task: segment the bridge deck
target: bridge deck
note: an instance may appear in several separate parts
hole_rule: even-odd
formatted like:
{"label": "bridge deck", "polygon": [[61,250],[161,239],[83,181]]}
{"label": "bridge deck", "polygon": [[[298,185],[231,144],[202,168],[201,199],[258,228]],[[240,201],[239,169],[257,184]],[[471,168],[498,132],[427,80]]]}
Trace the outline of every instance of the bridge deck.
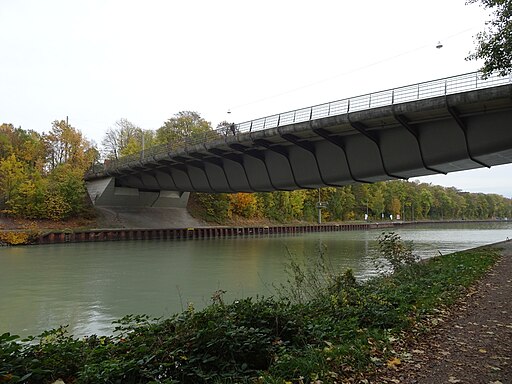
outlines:
{"label": "bridge deck", "polygon": [[[106,168],[86,176],[89,181],[112,177],[116,180],[112,188],[131,188],[146,192],[181,191],[224,192],[288,190],[326,186],[340,186],[352,183],[377,181],[457,171],[512,162],[512,83],[510,78],[488,81],[483,88],[449,94],[448,90],[455,88],[448,80],[460,85],[451,78],[443,82],[442,95],[424,98],[426,85],[417,85],[384,92],[308,108],[308,112],[294,111],[294,122],[286,120],[289,113],[252,121],[248,130],[245,123],[236,125],[235,133],[214,131],[205,138],[187,140],[178,147],[172,144],[145,151],[144,157],[137,156],[110,163]],[[403,93],[416,89],[416,100],[404,101]],[[367,100],[370,109],[357,108],[359,99]],[[345,113],[340,113],[344,108],[333,109],[339,103],[348,105]],[[391,104],[384,103],[384,94],[391,96]],[[308,118],[296,117],[310,113]]]}

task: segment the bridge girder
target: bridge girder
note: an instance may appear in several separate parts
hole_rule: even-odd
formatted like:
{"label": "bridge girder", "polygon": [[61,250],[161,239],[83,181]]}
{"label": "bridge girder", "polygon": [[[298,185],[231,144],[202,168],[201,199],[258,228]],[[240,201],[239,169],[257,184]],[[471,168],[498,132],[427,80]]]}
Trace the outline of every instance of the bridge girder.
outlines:
{"label": "bridge girder", "polygon": [[213,192],[244,192],[301,189],[398,179],[457,171],[512,162],[512,84],[497,87],[359,111],[254,132],[242,133],[209,143],[198,145],[179,152],[156,156],[151,161],[130,163],[103,173],[90,175],[89,180],[114,177],[116,187],[153,191],[163,190]]}

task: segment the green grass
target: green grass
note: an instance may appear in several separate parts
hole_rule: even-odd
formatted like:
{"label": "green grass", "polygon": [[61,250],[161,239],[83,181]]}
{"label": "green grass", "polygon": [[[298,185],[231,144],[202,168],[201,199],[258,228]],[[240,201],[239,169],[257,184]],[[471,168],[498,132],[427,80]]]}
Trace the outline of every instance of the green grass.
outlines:
{"label": "green grass", "polygon": [[[60,378],[69,383],[304,383],[320,380],[327,383],[363,374],[393,358],[393,342],[414,329],[439,308],[453,303],[470,285],[483,276],[499,257],[499,251],[489,248],[481,248],[438,257],[401,269],[392,275],[382,276],[363,283],[356,282],[349,273],[334,274],[324,279],[328,285],[308,293],[308,299],[299,302],[285,297],[273,298],[244,299],[227,305],[220,299],[202,311],[189,310],[168,319],[150,319],[145,316],[128,316],[118,322],[118,330],[114,336],[100,337],[93,335],[83,339],[75,339],[62,328],[46,332],[38,337],[23,341],[8,334],[0,335],[0,383],[50,383]],[[301,277],[303,286],[312,275],[306,274]],[[296,291],[301,289],[300,284],[293,287]]]}

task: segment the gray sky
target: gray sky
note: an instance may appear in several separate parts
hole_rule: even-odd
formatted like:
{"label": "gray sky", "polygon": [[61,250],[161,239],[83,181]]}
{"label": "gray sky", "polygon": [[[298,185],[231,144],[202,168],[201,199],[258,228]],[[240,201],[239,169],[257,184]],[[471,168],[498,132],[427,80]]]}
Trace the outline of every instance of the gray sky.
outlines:
{"label": "gray sky", "polygon": [[[465,5],[465,0],[398,1],[262,0],[257,1],[195,0],[182,1],[160,0],[0,0],[0,121],[41,132],[50,130],[52,120],[69,118],[69,123],[99,144],[108,128],[123,117],[144,129],[157,129],[178,111],[195,110],[214,127],[223,120],[241,122],[277,113],[375,91],[475,71],[480,64],[463,60],[474,47],[474,35],[483,28],[488,13],[477,5]],[[512,165],[424,178],[420,180],[472,191],[492,192],[512,197]],[[439,40],[443,43],[443,49],[434,48]]]}

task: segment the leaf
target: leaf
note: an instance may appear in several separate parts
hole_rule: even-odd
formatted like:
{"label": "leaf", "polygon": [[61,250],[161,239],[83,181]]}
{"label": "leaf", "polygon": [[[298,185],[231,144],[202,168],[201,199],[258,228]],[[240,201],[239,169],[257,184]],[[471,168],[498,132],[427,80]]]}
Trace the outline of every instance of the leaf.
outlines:
{"label": "leaf", "polygon": [[462,382],[461,380],[454,378],[456,377],[450,376],[448,382],[451,383],[458,383]]}
{"label": "leaf", "polygon": [[401,360],[399,358],[395,357],[387,361],[387,364],[388,368],[398,369],[396,367],[401,364]]}

